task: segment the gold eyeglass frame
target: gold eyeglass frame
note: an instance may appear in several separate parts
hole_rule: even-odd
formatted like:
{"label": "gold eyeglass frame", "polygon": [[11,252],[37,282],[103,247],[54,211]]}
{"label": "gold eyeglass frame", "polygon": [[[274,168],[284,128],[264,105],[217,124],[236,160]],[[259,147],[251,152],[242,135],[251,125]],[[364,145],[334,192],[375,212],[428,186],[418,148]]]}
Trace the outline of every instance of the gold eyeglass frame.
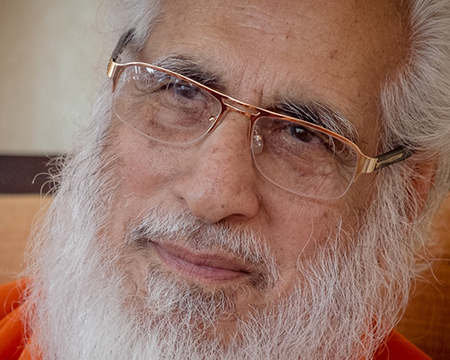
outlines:
{"label": "gold eyeglass frame", "polygon": [[134,29],[131,29],[123,34],[119,40],[110,58],[107,69],[107,75],[112,81],[112,92],[114,92],[119,78],[124,69],[130,66],[141,66],[150,68],[165,73],[193,84],[197,86],[217,99],[222,106],[220,113],[215,118],[205,135],[212,132],[220,122],[226,112],[230,111],[235,111],[247,117],[251,123],[248,134],[250,146],[252,146],[252,131],[254,124],[258,118],[268,116],[292,122],[304,127],[316,130],[341,141],[353,149],[357,155],[357,162],[355,172],[346,192],[362,173],[371,173],[375,171],[407,159],[413,154],[413,151],[402,146],[373,158],[365,155],[355,143],[348,139],[334,132],[320,126],[307,121],[281,114],[243,102],[204,85],[185,76],[158,66],[141,62],[131,62],[122,64],[117,62],[120,55],[133,37]]}

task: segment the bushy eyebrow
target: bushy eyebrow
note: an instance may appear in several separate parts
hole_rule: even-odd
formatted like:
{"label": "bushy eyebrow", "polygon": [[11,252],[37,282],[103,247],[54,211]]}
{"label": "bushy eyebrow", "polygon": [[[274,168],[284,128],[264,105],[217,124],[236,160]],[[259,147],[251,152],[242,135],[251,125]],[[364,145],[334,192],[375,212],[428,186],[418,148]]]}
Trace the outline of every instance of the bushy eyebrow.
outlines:
{"label": "bushy eyebrow", "polygon": [[319,102],[309,100],[300,102],[291,100],[287,100],[283,101],[279,101],[274,108],[274,111],[292,117],[303,120],[330,130],[348,139],[355,143],[358,143],[358,135],[355,127],[344,115],[330,107]]}
{"label": "bushy eyebrow", "polygon": [[[289,100],[282,100],[275,103],[268,109],[284,115],[303,120],[325,128],[345,137],[353,142],[357,143],[357,133],[355,127],[344,115],[328,106],[316,101],[306,100],[307,101]],[[183,56],[169,56],[159,58],[152,62],[155,65],[173,71],[214,89],[225,92],[225,83],[220,76],[208,70],[202,65],[190,58]]]}
{"label": "bushy eyebrow", "polygon": [[220,90],[224,90],[224,83],[220,77],[208,70],[203,66],[199,64],[195,61],[189,58],[181,56],[168,56],[159,58],[152,62],[152,64],[177,73],[187,77],[213,89]]}

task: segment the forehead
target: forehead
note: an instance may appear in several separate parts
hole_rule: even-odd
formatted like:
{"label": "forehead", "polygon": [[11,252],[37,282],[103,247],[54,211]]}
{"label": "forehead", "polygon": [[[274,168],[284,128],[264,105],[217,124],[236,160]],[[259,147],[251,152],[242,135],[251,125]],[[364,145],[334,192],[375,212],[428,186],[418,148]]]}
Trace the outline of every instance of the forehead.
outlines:
{"label": "forehead", "polygon": [[363,139],[369,127],[372,131],[378,120],[378,99],[383,82],[401,64],[407,50],[405,16],[396,1],[384,0],[351,1],[347,0],[320,1],[314,0],[299,1],[295,0],[267,1],[249,0],[244,2],[237,0],[168,0],[163,3],[163,13],[150,35],[144,50],[143,59],[150,62],[161,57],[172,56],[189,58],[203,67],[206,72],[215,74],[223,80],[224,90],[230,95],[253,104],[268,107],[278,99],[303,99],[314,100],[324,103],[342,113],[353,122]]}

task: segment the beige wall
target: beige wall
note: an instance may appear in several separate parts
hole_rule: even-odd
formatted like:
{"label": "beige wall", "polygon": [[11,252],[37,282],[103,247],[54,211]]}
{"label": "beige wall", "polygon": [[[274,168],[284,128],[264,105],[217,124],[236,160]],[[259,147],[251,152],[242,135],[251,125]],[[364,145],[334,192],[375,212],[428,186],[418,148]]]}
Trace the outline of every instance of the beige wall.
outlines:
{"label": "beige wall", "polygon": [[73,134],[86,120],[89,114],[92,98],[104,76],[108,55],[100,43],[100,32],[97,25],[97,12],[101,0],[0,0],[0,154],[53,154],[63,152],[70,148]]}

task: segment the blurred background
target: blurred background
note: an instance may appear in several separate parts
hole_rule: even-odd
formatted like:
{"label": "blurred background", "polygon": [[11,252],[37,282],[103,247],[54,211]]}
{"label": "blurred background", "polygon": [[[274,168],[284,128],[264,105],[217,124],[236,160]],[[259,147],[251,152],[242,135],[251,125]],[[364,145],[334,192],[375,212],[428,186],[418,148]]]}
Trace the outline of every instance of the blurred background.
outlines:
{"label": "blurred background", "polygon": [[35,176],[49,171],[46,165],[51,157],[65,154],[71,148],[74,135],[88,120],[94,98],[100,85],[106,78],[106,66],[112,49],[106,49],[102,41],[105,29],[101,7],[104,0],[81,0],[71,1],[49,0],[0,0],[0,194],[47,193],[51,186],[44,186],[49,177],[45,175]]}
{"label": "blurred background", "polygon": [[51,196],[43,197],[39,195],[49,193],[51,187],[44,184],[48,181],[47,164],[51,157],[65,154],[71,148],[74,135],[89,117],[92,102],[99,86],[106,78],[106,66],[111,50],[102,46],[102,28],[100,6],[104,0],[76,0],[72,1],[50,0],[0,0],[0,217],[0,284],[15,279],[24,267],[23,254],[35,216],[43,206],[50,203]]}
{"label": "blurred background", "polygon": [[70,148],[73,135],[88,118],[93,97],[105,73],[108,56],[102,47],[98,11],[101,0],[80,0],[72,1],[50,0],[0,0],[0,155],[52,155],[64,153]]}

